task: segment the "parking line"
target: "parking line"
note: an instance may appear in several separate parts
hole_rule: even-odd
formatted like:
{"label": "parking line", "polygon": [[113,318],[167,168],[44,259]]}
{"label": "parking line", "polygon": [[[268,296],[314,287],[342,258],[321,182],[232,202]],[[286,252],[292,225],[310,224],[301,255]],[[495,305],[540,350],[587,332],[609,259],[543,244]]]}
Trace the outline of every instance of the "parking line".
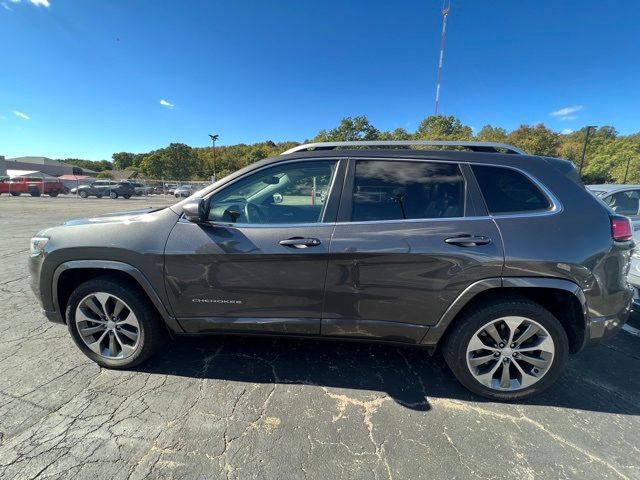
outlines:
{"label": "parking line", "polygon": [[627,324],[623,325],[623,330],[624,330],[632,335],[639,337],[640,337],[640,330],[633,327]]}

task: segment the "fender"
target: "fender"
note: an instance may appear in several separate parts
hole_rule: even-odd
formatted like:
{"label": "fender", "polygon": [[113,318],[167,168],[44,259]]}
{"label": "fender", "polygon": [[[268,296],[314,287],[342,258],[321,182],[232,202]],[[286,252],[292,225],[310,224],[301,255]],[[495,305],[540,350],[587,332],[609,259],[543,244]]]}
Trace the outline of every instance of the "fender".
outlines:
{"label": "fender", "polygon": [[468,286],[454,301],[444,313],[436,325],[432,326],[419,343],[427,345],[436,345],[445,332],[447,328],[464,306],[478,294],[489,289],[502,288],[547,288],[567,291],[573,295],[579,300],[584,318],[584,322],[585,330],[589,328],[589,319],[586,298],[581,288],[575,283],[565,279],[542,277],[498,277],[480,280]]}
{"label": "fender", "polygon": [[64,315],[61,311],[58,299],[58,279],[62,273],[69,270],[84,269],[90,268],[95,269],[113,270],[126,273],[133,277],[137,283],[141,286],[160,314],[167,325],[172,331],[180,333],[184,331],[173,316],[167,310],[156,291],[148,280],[140,270],[129,264],[117,261],[95,260],[76,260],[63,263],[57,267],[54,273],[52,283],[52,292],[55,309],[64,317]]}

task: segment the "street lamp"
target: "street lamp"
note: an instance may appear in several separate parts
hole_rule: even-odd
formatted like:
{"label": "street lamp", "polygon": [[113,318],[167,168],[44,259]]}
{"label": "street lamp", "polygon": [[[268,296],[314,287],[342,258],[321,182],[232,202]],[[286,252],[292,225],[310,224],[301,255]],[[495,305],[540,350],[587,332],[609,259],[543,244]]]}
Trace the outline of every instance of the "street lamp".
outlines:
{"label": "street lamp", "polygon": [[209,134],[210,139],[211,137],[213,148],[213,180],[215,183],[216,179],[216,159],[215,142],[218,140],[219,136],[218,134]]}
{"label": "street lamp", "polygon": [[584,142],[581,159],[579,170],[579,173],[581,176],[585,158],[586,150],[588,143],[591,130],[594,129],[594,130],[598,127],[596,126],[586,126],[587,129]]}

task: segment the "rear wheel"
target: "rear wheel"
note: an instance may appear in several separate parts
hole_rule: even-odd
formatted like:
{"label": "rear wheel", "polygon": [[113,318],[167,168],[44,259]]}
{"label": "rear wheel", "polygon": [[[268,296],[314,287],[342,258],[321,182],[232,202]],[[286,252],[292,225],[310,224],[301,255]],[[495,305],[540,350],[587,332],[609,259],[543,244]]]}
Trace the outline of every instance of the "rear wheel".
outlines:
{"label": "rear wheel", "polygon": [[515,298],[483,305],[465,314],[457,323],[445,339],[443,353],[445,360],[459,381],[472,392],[491,399],[504,401],[522,399],[539,393],[551,386],[560,376],[567,362],[569,347],[566,332],[558,320],[547,310],[540,305],[523,298]]}
{"label": "rear wheel", "polygon": [[110,198],[113,199],[117,199],[118,197],[118,196],[117,192],[113,191],[111,191],[109,195]]}
{"label": "rear wheel", "polygon": [[86,199],[88,197],[88,193],[84,190],[81,190],[78,194],[81,198]]}
{"label": "rear wheel", "polygon": [[117,369],[130,368],[146,360],[159,350],[166,340],[166,330],[156,311],[142,291],[134,285],[123,285],[120,280],[106,276],[90,280],[79,286],[72,294],[69,299],[66,312],[68,327],[72,337],[76,344],[85,355],[101,366]]}

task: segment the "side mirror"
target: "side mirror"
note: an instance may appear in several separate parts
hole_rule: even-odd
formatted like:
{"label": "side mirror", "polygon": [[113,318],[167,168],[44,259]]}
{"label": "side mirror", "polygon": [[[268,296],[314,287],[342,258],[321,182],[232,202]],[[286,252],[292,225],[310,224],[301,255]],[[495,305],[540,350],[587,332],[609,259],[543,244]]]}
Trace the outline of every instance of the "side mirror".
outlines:
{"label": "side mirror", "polygon": [[198,223],[204,222],[208,220],[208,214],[205,199],[197,197],[193,198],[182,206],[185,217],[191,222]]}
{"label": "side mirror", "polygon": [[274,204],[278,204],[283,202],[283,195],[279,193],[274,193],[273,196],[273,202]]}

